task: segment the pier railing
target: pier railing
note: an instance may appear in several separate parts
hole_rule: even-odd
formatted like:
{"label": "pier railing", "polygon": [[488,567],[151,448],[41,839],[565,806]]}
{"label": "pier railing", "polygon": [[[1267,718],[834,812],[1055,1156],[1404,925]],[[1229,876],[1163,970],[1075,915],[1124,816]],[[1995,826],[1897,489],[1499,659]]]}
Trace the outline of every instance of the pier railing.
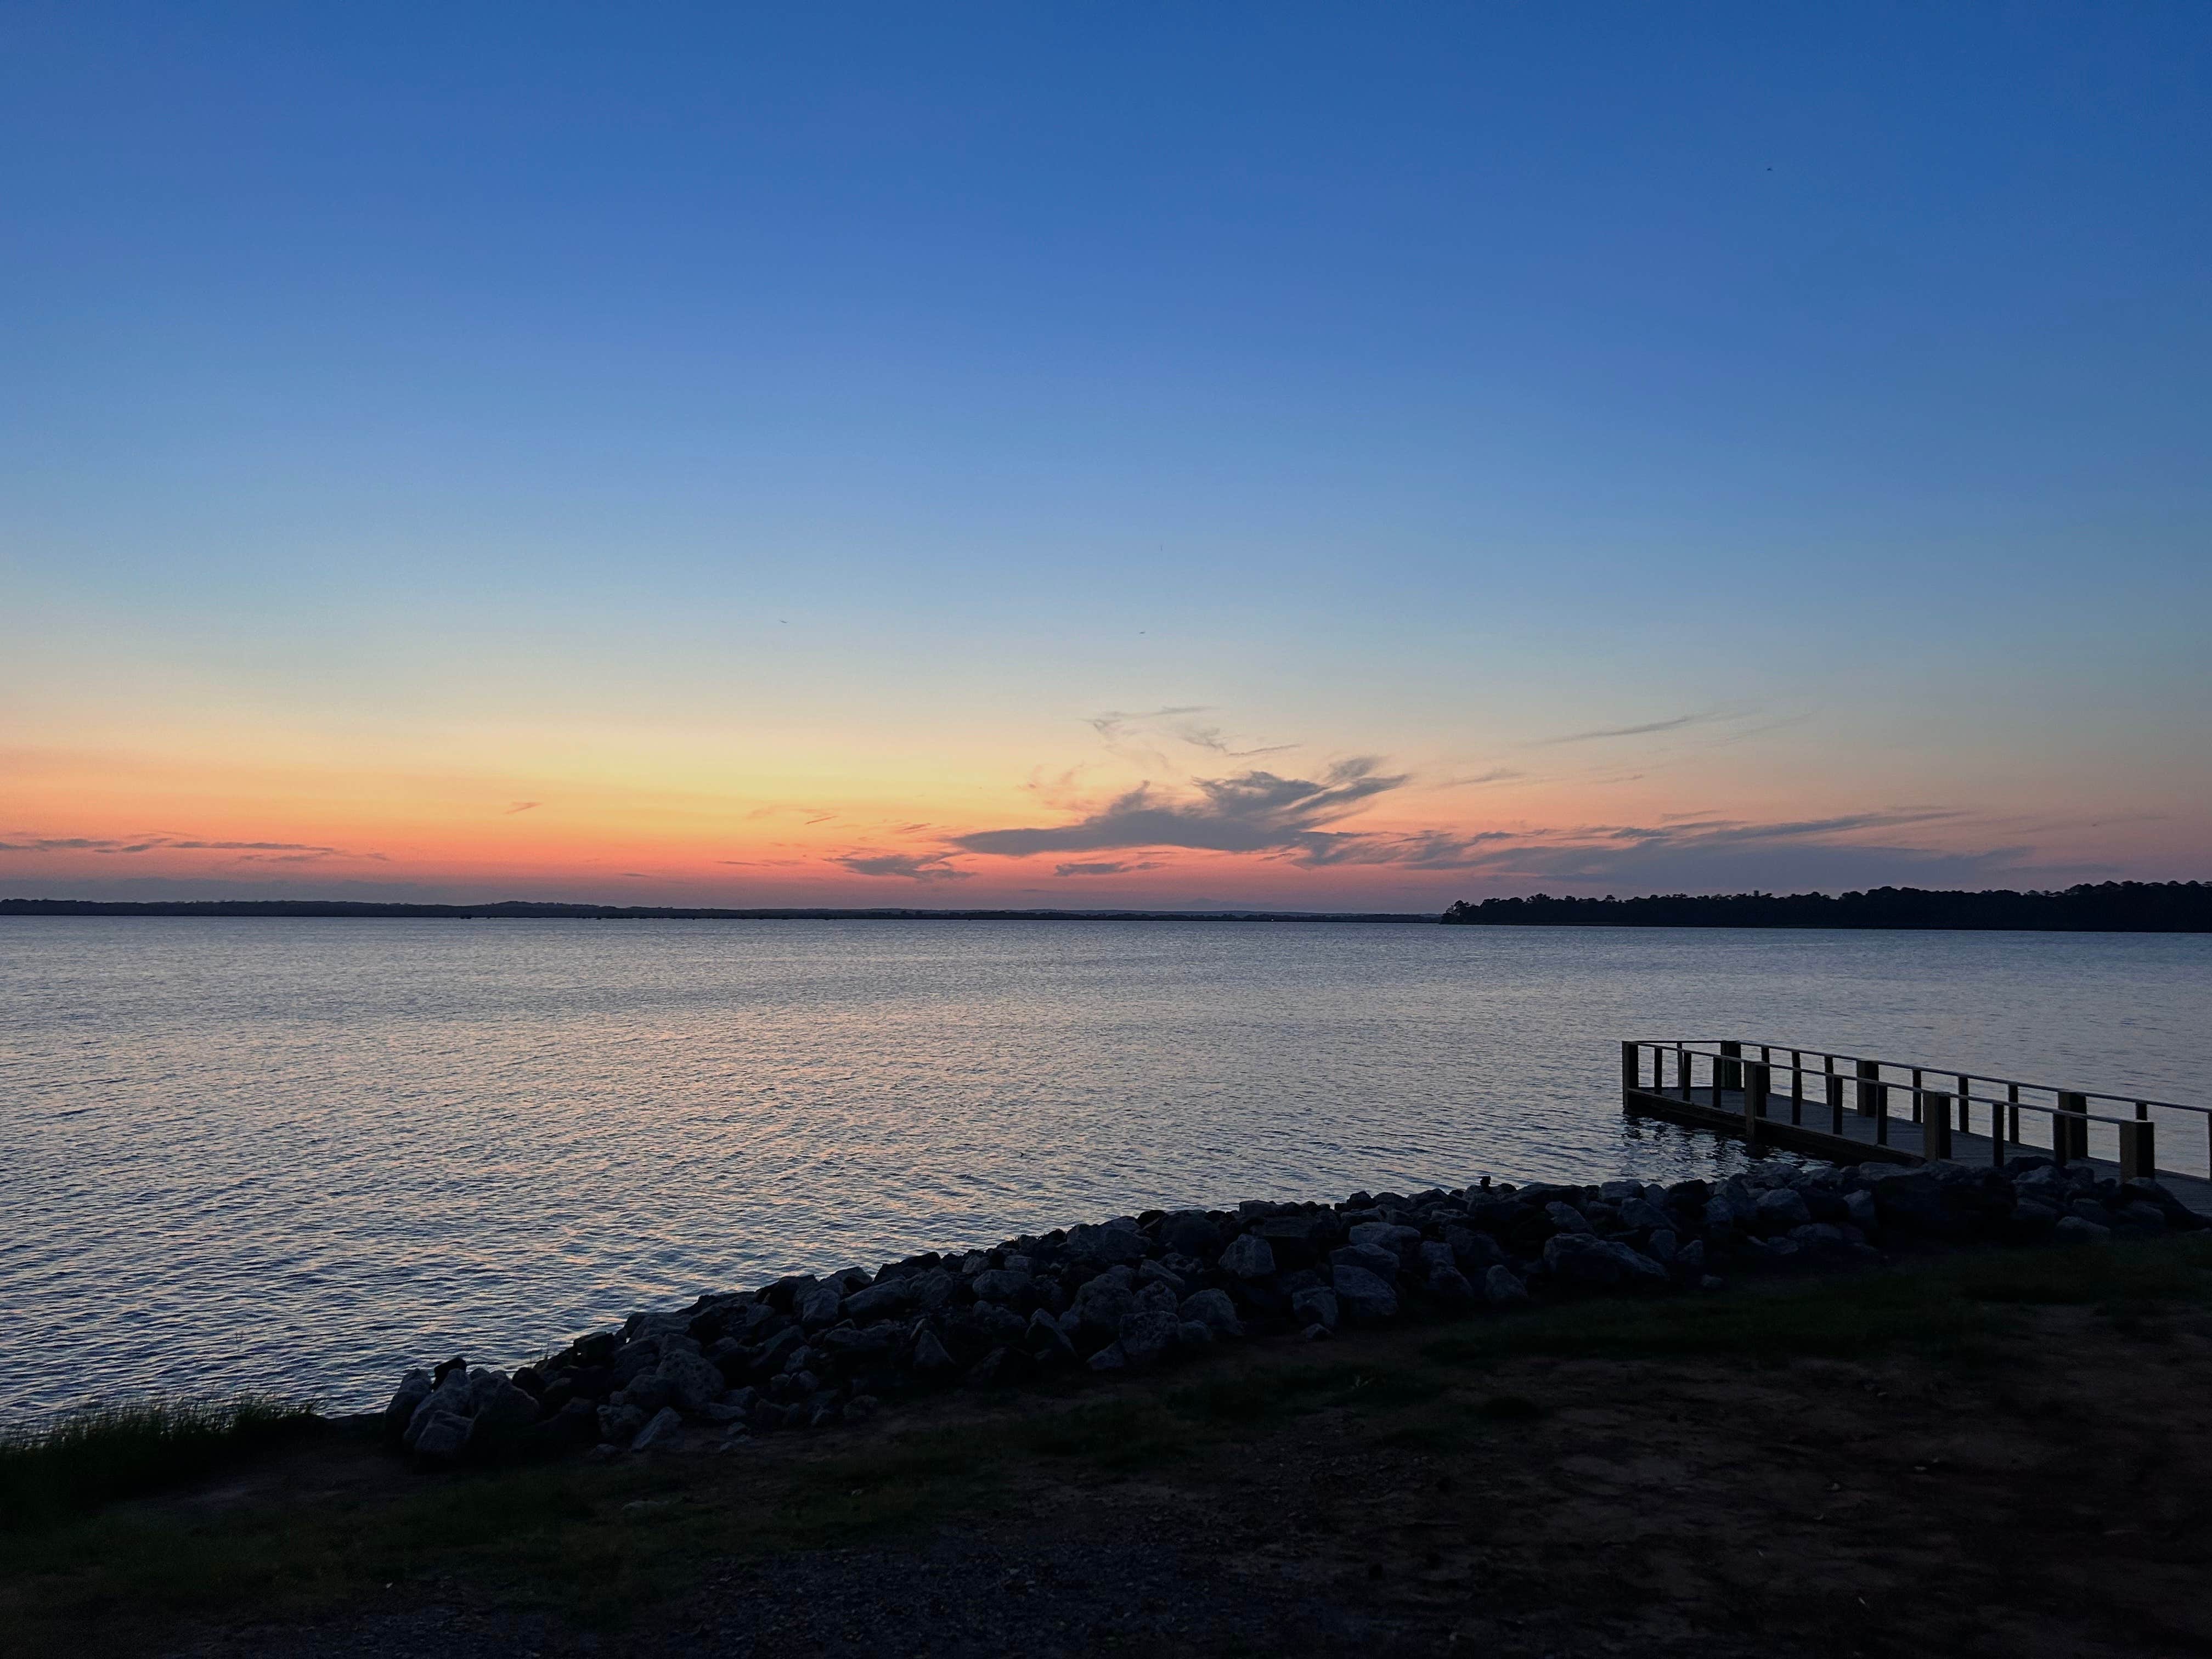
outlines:
{"label": "pier railing", "polygon": [[1747,1134],[1755,1139],[1759,1125],[1783,1122],[1883,1146],[1892,1146],[1896,1125],[1914,1124],[1916,1146],[1904,1149],[1928,1158],[1951,1158],[1968,1151],[1958,1140],[1986,1138],[1988,1146],[1972,1150],[1996,1164],[2021,1152],[2048,1155],[2059,1161],[2100,1159],[2118,1164],[2124,1178],[2155,1176],[2163,1141],[2172,1174],[2212,1174],[2212,1108],[1992,1077],[1953,1069],[1738,1040],[1681,1039],[1622,1042],[1623,1091],[1665,1097],[1730,1110],[1740,1107]]}

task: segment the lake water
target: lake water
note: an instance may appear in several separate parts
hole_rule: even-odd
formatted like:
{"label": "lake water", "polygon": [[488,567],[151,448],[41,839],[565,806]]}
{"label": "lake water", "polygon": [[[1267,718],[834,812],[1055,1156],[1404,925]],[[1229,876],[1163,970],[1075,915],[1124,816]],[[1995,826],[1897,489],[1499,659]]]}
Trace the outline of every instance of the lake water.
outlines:
{"label": "lake water", "polygon": [[2046,1081],[2203,1101],[2212,1048],[2212,938],[2188,936],[1502,929],[1354,924],[437,921],[26,918],[0,923],[0,1419],[114,1392],[265,1386],[314,1394],[332,1409],[379,1402],[404,1365],[457,1352],[506,1364],[634,1310],[766,1280],[1163,1206],[1539,1177],[1670,1179],[1739,1166],[1742,1149],[1620,1113],[1618,1040],[1733,1036],[1879,1054]]}

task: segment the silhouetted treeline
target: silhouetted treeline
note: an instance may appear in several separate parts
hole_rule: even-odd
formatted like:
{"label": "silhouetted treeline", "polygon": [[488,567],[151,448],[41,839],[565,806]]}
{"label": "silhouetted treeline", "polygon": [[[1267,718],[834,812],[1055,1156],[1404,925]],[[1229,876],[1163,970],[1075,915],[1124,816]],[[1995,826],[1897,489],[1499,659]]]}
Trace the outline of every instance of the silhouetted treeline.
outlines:
{"label": "silhouetted treeline", "polygon": [[481,905],[300,900],[245,900],[125,902],[0,898],[0,915],[100,915],[301,918],[688,920],[1139,921],[1333,921],[1434,923],[1431,913],[1290,913],[1271,912],[1085,911],[1058,909],[959,909],[793,908],[723,908],[683,907],[630,907],[512,901]]}
{"label": "silhouetted treeline", "polygon": [[2057,891],[1939,890],[1892,887],[1832,895],[1816,893],[1585,898],[1546,896],[1454,903],[1440,918],[1444,924],[1525,926],[1791,927],[2212,933],[2212,882],[2121,882],[2078,885]]}

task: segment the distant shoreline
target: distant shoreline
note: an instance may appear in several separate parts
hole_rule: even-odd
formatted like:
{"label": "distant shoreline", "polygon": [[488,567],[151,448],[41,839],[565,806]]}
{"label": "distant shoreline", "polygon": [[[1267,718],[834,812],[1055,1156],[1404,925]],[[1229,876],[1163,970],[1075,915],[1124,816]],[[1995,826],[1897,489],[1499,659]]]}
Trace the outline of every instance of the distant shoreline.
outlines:
{"label": "distant shoreline", "polygon": [[935,909],[898,908],[785,908],[630,907],[513,901],[478,905],[331,901],[243,901],[112,902],[48,899],[0,899],[0,915],[88,915],[347,919],[520,920],[901,921],[1348,922],[1436,925],[1439,919],[1436,913],[1332,913],[1311,912],[1024,909]]}
{"label": "distant shoreline", "polygon": [[1527,897],[1455,903],[1442,913],[1219,910],[628,906],[525,901],[471,904],[331,900],[99,901],[54,898],[0,898],[0,920],[10,916],[118,916],[244,919],[329,919],[684,921],[913,921],[1349,923],[1531,927],[1631,927],[2171,933],[2212,933],[2212,882],[2087,884],[2056,892],[1953,891],[1891,887],[1840,894],[1667,895],[1628,898]]}

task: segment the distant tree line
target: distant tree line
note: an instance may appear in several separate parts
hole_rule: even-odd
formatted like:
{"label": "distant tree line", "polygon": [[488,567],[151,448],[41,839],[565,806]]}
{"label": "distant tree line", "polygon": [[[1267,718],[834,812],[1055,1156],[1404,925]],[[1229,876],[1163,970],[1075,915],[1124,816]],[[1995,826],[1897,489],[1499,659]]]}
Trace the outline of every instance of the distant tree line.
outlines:
{"label": "distant tree line", "polygon": [[1938,890],[1893,886],[1842,893],[1685,895],[1592,898],[1545,896],[1455,902],[1440,918],[1446,925],[1620,927],[1786,927],[2087,931],[2186,933],[2212,932],[2212,882],[2107,882],[2050,891]]}
{"label": "distant tree line", "polygon": [[392,902],[295,900],[110,901],[42,898],[0,898],[0,915],[73,915],[256,918],[374,918],[454,920],[590,920],[629,921],[688,920],[1115,921],[1352,921],[1431,924],[1434,913],[1304,913],[1243,911],[1145,911],[1032,909],[962,909],[800,908],[759,908],[601,905],[550,902],[508,901],[477,905]]}

